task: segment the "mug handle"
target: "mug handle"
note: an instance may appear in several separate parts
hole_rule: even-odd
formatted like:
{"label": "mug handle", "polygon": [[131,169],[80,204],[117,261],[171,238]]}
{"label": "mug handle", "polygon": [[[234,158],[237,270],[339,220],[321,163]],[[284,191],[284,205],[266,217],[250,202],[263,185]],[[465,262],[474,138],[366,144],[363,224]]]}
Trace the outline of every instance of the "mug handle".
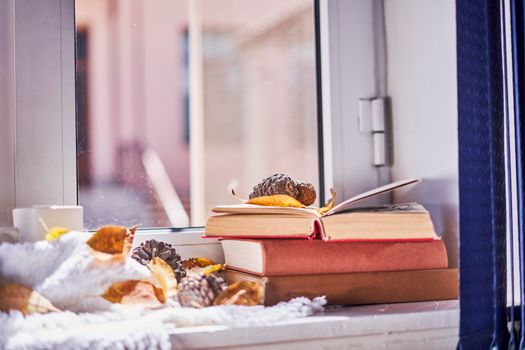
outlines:
{"label": "mug handle", "polygon": [[3,243],[11,243],[18,242],[20,239],[20,234],[19,230],[15,227],[0,227],[0,244]]}

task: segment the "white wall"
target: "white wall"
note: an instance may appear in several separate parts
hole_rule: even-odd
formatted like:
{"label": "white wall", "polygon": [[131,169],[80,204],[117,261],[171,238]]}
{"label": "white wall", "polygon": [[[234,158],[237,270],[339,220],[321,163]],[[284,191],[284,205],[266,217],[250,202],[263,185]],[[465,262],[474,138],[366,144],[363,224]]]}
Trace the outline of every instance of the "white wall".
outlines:
{"label": "white wall", "polygon": [[451,0],[392,0],[384,2],[387,62],[387,93],[391,98],[393,129],[393,158],[392,176],[394,180],[410,177],[422,177],[425,181],[411,190],[398,193],[394,199],[399,202],[418,201],[430,209],[438,233],[443,235],[448,247],[450,262],[457,265],[458,215],[458,165],[457,120],[456,45],[455,2]]}

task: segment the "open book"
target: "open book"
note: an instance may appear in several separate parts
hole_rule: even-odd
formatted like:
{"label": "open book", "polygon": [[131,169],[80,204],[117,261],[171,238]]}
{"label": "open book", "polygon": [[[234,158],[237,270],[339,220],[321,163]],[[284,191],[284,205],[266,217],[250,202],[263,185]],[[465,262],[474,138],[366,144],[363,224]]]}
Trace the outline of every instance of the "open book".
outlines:
{"label": "open book", "polygon": [[373,189],[353,197],[341,203],[323,215],[313,208],[276,207],[245,204],[216,206],[211,210],[215,214],[209,217],[205,230],[205,237],[266,238],[315,238],[319,237],[326,241],[353,241],[358,240],[367,241],[384,240],[388,241],[431,240],[437,238],[432,221],[428,212],[424,207],[416,203],[399,204],[370,207],[360,207],[356,205],[359,201],[402,187],[417,183],[419,179],[406,179]]}

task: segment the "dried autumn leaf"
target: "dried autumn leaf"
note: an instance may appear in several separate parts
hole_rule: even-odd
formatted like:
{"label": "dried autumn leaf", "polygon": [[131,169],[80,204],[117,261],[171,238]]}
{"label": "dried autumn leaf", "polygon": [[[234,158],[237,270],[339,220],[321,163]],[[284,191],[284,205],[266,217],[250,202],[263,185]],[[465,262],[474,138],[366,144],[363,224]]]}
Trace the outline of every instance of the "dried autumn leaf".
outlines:
{"label": "dried autumn leaf", "polygon": [[246,200],[244,200],[237,196],[234,190],[232,188],[231,192],[234,197],[240,201],[247,204],[259,205],[264,206],[292,207],[299,207],[299,208],[303,207],[302,203],[295,198],[291,196],[283,194],[279,194],[267,196],[262,196],[256,197]]}
{"label": "dried autumn leaf", "polygon": [[189,270],[198,267],[202,268],[210,265],[214,265],[213,261],[207,258],[199,257],[192,257],[194,258],[189,258],[182,261],[182,267],[187,270]]}
{"label": "dried autumn leaf", "polygon": [[68,228],[60,227],[55,227],[49,228],[45,222],[40,216],[38,219],[40,223],[46,232],[45,240],[49,242],[52,242],[59,239],[61,236],[70,232],[71,232]]}
{"label": "dried autumn leaf", "polygon": [[101,226],[95,233],[87,242],[87,243],[98,260],[106,261],[111,260],[120,260],[125,259],[132,246],[133,237],[138,226],[133,226],[131,229],[123,226]]}
{"label": "dried autumn leaf", "polygon": [[331,198],[329,202],[324,205],[323,207],[318,209],[318,213],[322,215],[323,215],[330,211],[334,206],[336,197],[336,193],[334,189],[332,187],[330,190],[332,198]]}
{"label": "dried autumn leaf", "polygon": [[210,265],[203,268],[202,267],[202,272],[204,275],[208,275],[224,270],[224,265],[220,264],[213,264],[215,265]]}
{"label": "dried autumn leaf", "polygon": [[213,305],[235,305],[252,306],[262,304],[264,297],[263,288],[259,283],[251,281],[239,281],[232,284],[225,290],[218,295],[214,300]]}
{"label": "dried autumn leaf", "polygon": [[112,303],[116,303],[130,305],[140,305],[149,308],[156,308],[161,306],[166,302],[166,297],[162,289],[158,288],[149,281],[139,280],[128,280],[126,281],[118,282],[114,284],[105,291],[102,297]]}
{"label": "dried autumn leaf", "polygon": [[250,199],[245,203],[263,206],[291,207],[296,207],[300,208],[304,206],[296,199],[288,195],[280,194],[275,195],[256,197]]}
{"label": "dried autumn leaf", "polygon": [[234,189],[232,187],[231,192],[231,194],[238,200],[241,202],[245,202],[247,201],[241,198],[236,194]]}
{"label": "dried autumn leaf", "polygon": [[7,284],[5,285],[0,285],[0,311],[6,312],[10,310],[19,310],[25,315],[33,313],[44,313],[60,311],[60,310],[53,306],[49,300],[30,288],[19,284]]}
{"label": "dried autumn leaf", "polygon": [[191,269],[187,270],[186,269],[187,276],[192,276],[205,275],[207,276],[214,273],[224,270],[224,265],[220,264],[213,264],[215,265],[211,265],[204,267],[195,267]]}
{"label": "dried autumn leaf", "polygon": [[151,271],[153,277],[159,284],[163,292],[166,297],[171,297],[177,294],[177,280],[173,270],[171,266],[167,264],[164,260],[158,257],[154,257],[148,264],[148,266]]}
{"label": "dried autumn leaf", "polygon": [[70,230],[66,228],[60,227],[51,227],[46,234],[45,239],[46,241],[51,242],[57,240],[62,236],[70,232]]}

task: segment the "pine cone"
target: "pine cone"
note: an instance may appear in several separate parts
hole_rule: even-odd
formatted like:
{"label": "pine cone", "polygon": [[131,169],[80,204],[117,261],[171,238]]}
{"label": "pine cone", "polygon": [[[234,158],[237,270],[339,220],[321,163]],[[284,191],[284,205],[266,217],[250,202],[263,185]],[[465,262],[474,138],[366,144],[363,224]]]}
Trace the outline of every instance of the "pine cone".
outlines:
{"label": "pine cone", "polygon": [[250,199],[253,198],[265,196],[269,196],[279,194],[283,194],[288,195],[296,199],[299,193],[297,189],[294,181],[288,176],[284,174],[275,174],[261,181],[260,183],[253,187],[253,191],[249,196]]}
{"label": "pine cone", "polygon": [[170,244],[152,239],[142,243],[132,251],[132,258],[144,265],[146,265],[155,257],[159,257],[172,267],[176,278],[178,282],[184,277],[186,276],[186,272],[182,265],[181,257],[176,253],[176,249]]}
{"label": "pine cone", "polygon": [[178,284],[178,290],[177,294],[181,305],[185,307],[203,308],[212,305],[214,300],[221,292],[227,288],[226,284],[223,279],[212,274],[210,275],[200,275],[187,278],[182,280],[182,282]]}
{"label": "pine cone", "polygon": [[288,195],[296,199],[305,206],[308,206],[314,203],[316,198],[316,191],[312,184],[305,182],[296,182],[288,176],[284,174],[275,174],[261,181],[260,183],[253,187],[253,191],[249,196],[250,199],[258,197],[275,195],[278,194],[283,194]]}
{"label": "pine cone", "polygon": [[296,185],[297,188],[299,193],[297,198],[296,199],[303,204],[303,205],[308,206],[314,203],[316,198],[316,193],[315,189],[312,184],[305,182],[297,182]]}

